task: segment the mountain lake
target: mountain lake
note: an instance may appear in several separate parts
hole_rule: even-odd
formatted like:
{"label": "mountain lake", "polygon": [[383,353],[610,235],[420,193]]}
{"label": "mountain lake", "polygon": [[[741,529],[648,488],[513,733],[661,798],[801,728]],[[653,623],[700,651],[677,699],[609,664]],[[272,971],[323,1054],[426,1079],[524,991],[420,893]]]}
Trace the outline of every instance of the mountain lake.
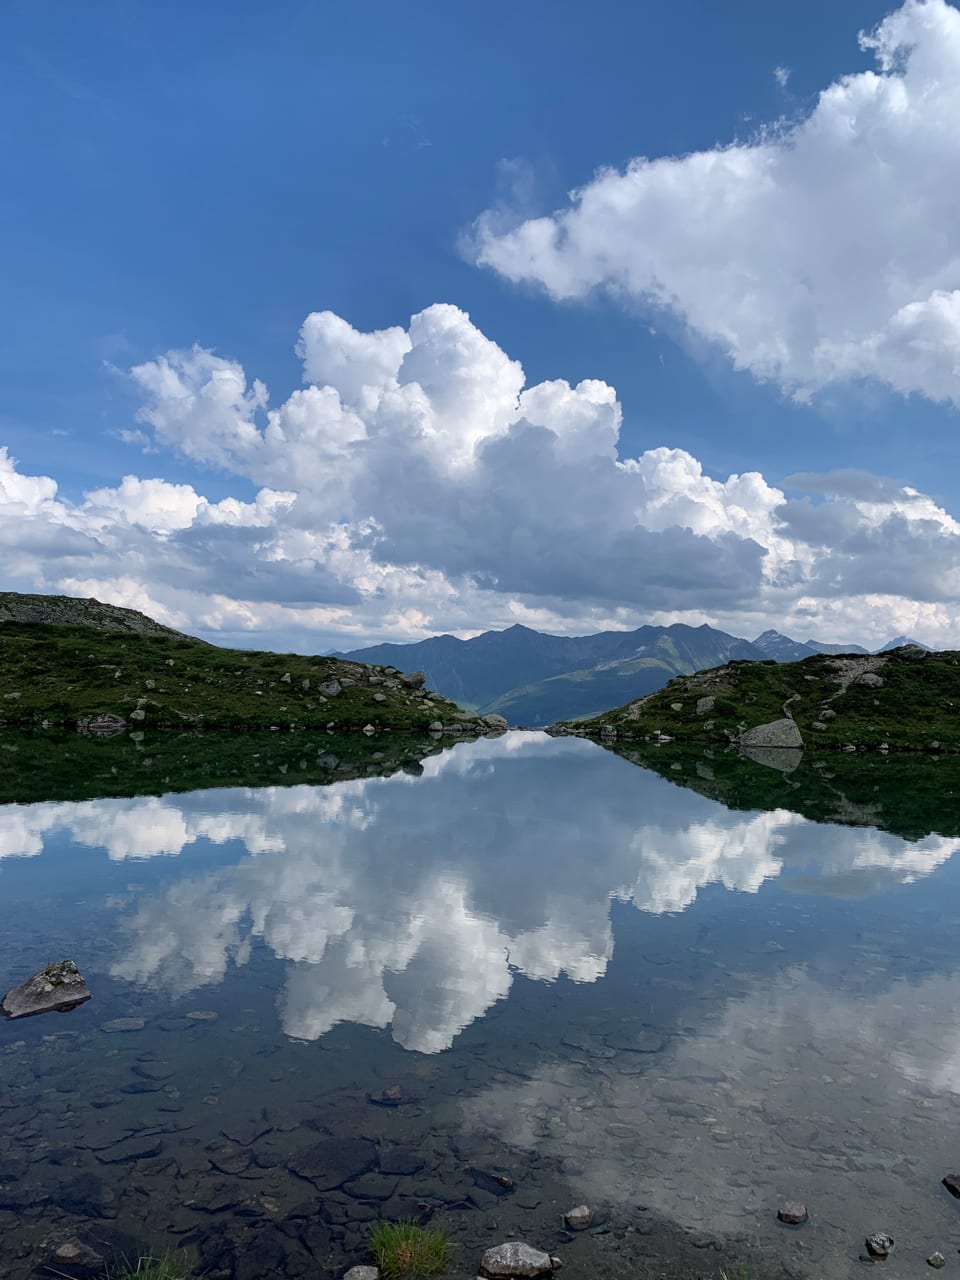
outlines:
{"label": "mountain lake", "polygon": [[[436,752],[415,768],[318,785],[244,786],[117,798],[0,805],[0,995],[55,959],[75,959],[93,997],[73,1012],[0,1022],[0,1278],[38,1276],[57,1241],[74,1237],[105,1256],[176,1250],[210,1280],[332,1276],[367,1260],[366,1237],[378,1217],[442,1224],[453,1240],[451,1275],[475,1277],[483,1249],[516,1238],[560,1256],[564,1277],[844,1277],[864,1271],[864,1237],[885,1231],[897,1242],[883,1270],[889,1278],[921,1275],[935,1250],[960,1267],[960,1205],[940,1183],[960,1165],[960,848],[936,812],[908,839],[864,822],[814,822],[789,807],[737,810],[585,741],[517,731]],[[566,1230],[563,1212],[584,1203],[593,1211],[587,1231]],[[784,1201],[802,1201],[810,1219],[798,1227],[777,1220]]]}

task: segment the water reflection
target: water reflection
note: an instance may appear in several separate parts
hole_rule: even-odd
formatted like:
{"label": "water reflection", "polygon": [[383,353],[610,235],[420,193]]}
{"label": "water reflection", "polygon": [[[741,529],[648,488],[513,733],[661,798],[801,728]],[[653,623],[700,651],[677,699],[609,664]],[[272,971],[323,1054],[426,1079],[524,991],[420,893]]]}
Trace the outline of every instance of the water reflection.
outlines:
{"label": "water reflection", "polygon": [[211,845],[225,847],[218,864],[201,872],[175,869],[160,888],[119,898],[120,949],[109,967],[114,978],[175,997],[218,983],[249,962],[253,943],[263,943],[285,967],[278,1014],[287,1036],[317,1041],[341,1021],[390,1030],[396,1043],[424,1054],[447,1050],[461,1031],[508,994],[517,974],[542,982],[592,983],[606,974],[613,951],[611,899],[653,915],[684,912],[708,884],[751,895],[772,878],[788,875],[802,888],[871,893],[930,874],[960,848],[960,841],[933,835],[912,843],[876,830],[819,826],[784,808],[758,814],[734,812],[578,740],[553,740],[535,733],[461,745],[426,761],[420,779],[401,773],[315,788],[303,786],[198,792],[177,796],[4,807],[0,811],[0,857],[36,856],[67,835],[74,845],[105,850],[112,861],[169,857]]}

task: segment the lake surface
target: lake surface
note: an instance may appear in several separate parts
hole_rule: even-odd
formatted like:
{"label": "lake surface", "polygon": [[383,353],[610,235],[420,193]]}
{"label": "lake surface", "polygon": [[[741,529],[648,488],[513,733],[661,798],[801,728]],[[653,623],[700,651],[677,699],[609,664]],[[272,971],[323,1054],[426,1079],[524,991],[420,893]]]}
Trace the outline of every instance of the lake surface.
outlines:
{"label": "lake surface", "polygon": [[[157,796],[0,806],[0,990],[56,959],[75,958],[94,996],[75,1012],[0,1024],[0,1276],[27,1276],[51,1239],[78,1233],[109,1248],[182,1249],[211,1276],[322,1275],[362,1260],[368,1223],[380,1215],[443,1221],[457,1243],[454,1272],[474,1276],[482,1247],[519,1237],[562,1256],[566,1275],[630,1276],[652,1255],[696,1260],[700,1275],[732,1274],[737,1253],[757,1252],[769,1273],[838,1277],[860,1272],[864,1235],[882,1229],[898,1240],[887,1274],[915,1275],[935,1248],[959,1266],[960,1205],[938,1184],[960,1161],[960,839],[933,833],[910,841],[872,827],[815,823],[788,809],[736,811],[582,740],[516,732],[434,754],[417,770],[316,786],[236,787]],[[562,1231],[561,1212],[583,1201],[594,1207],[596,1231],[572,1237]],[[811,1221],[790,1229],[775,1220],[783,1199],[804,1201]]]}

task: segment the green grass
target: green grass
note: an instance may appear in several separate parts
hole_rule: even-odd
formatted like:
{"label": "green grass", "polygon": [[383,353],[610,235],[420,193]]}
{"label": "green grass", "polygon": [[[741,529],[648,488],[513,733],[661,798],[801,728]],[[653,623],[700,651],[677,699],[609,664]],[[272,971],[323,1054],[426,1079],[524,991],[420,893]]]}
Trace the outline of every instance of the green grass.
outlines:
{"label": "green grass", "polygon": [[438,1228],[425,1228],[413,1220],[392,1222],[381,1220],[370,1230],[369,1245],[371,1254],[380,1271],[390,1280],[416,1280],[441,1274],[448,1264],[451,1246],[447,1233]]}
{"label": "green grass", "polygon": [[[873,663],[884,684],[878,688],[852,683],[841,686],[837,657],[822,654],[793,663],[739,661],[672,680],[665,688],[645,698],[568,727],[598,737],[607,725],[624,741],[639,740],[664,734],[678,742],[698,743],[723,742],[740,730],[783,717],[786,702],[808,749],[889,746],[891,750],[960,751],[960,652],[931,652],[922,657],[903,649],[863,661]],[[697,714],[697,701],[708,696],[715,698],[713,709]]]}
{"label": "green grass", "polygon": [[392,670],[330,657],[225,649],[188,638],[99,631],[82,625],[6,622],[0,624],[0,726],[11,728],[74,728],[86,719],[106,714],[121,717],[132,730],[155,728],[204,729],[323,729],[332,723],[338,731],[363,729],[368,723],[378,730],[422,732],[433,722],[470,724],[471,718],[452,702],[413,688]]}
{"label": "green grass", "polygon": [[167,1251],[159,1258],[148,1255],[140,1255],[134,1263],[127,1260],[111,1264],[106,1271],[107,1280],[184,1280],[190,1272],[182,1256],[173,1251]]}

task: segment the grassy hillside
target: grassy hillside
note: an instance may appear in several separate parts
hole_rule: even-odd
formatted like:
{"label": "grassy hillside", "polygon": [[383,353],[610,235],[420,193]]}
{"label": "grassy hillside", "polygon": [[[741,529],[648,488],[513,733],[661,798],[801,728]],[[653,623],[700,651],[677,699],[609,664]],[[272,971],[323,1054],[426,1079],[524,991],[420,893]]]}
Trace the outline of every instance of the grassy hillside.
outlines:
{"label": "grassy hillside", "polygon": [[680,742],[727,742],[741,731],[789,715],[795,720],[807,748],[877,747],[886,743],[891,750],[960,750],[960,653],[949,651],[931,653],[915,648],[901,648],[877,656],[817,655],[796,663],[736,662],[671,681],[663,690],[586,721],[570,723],[562,727],[585,735],[629,740],[666,736]]}
{"label": "grassy hillside", "polygon": [[484,733],[492,727],[391,669],[375,668],[339,659],[219,648],[190,638],[94,630],[84,625],[7,622],[0,625],[0,727],[82,727],[91,717],[118,715],[131,729],[155,727],[222,729],[259,728],[335,728],[338,732],[373,726],[374,730],[421,733],[436,723],[453,732]]}

